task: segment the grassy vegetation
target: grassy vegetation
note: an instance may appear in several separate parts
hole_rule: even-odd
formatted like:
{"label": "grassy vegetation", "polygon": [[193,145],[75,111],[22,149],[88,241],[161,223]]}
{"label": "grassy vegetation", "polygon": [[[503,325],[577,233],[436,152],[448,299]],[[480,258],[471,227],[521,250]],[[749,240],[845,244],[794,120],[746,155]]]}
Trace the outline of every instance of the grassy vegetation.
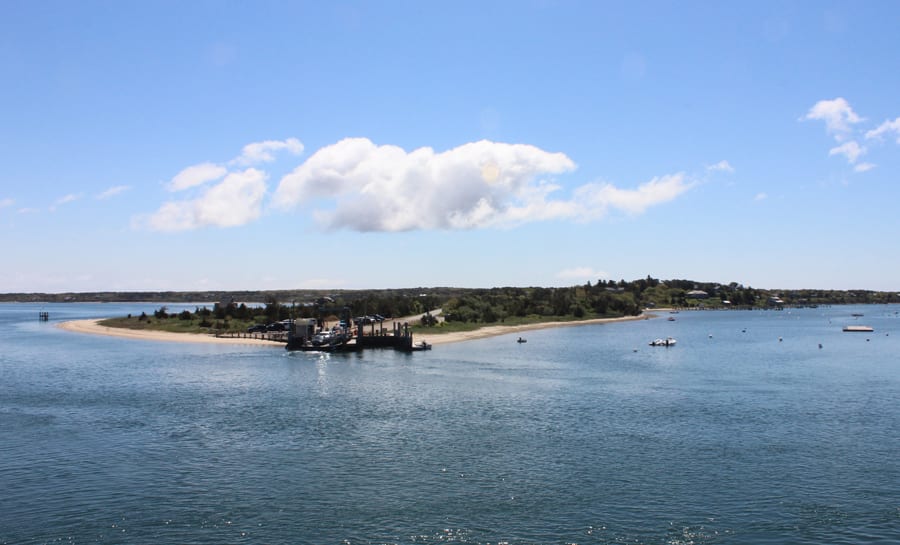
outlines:
{"label": "grassy vegetation", "polygon": [[258,323],[254,321],[231,319],[216,320],[191,314],[191,318],[172,317],[160,318],[146,315],[138,316],[117,317],[103,320],[99,324],[103,326],[136,330],[161,331],[181,333],[205,334],[239,332],[245,332],[249,326]]}
{"label": "grassy vegetation", "polygon": [[602,281],[567,287],[508,287],[485,289],[439,288],[418,288],[406,290],[376,290],[342,291],[320,296],[313,301],[295,299],[292,292],[289,305],[273,293],[264,296],[265,306],[236,303],[230,298],[228,303],[215,303],[212,308],[198,307],[192,312],[168,313],[165,305],[151,315],[132,316],[107,320],[102,324],[110,327],[191,333],[243,333],[252,325],[267,324],[293,317],[332,320],[377,315],[389,317],[416,316],[437,308],[443,309],[442,320],[426,319],[411,324],[414,332],[432,334],[472,331],[488,325],[518,325],[554,321],[570,321],[639,315],[643,309],[664,308],[745,309],[826,304],[865,303],[900,303],[900,294],[891,292],[799,290],[784,291],[762,290],[738,284],[705,283],[686,280],[660,280],[649,277],[632,281]]}

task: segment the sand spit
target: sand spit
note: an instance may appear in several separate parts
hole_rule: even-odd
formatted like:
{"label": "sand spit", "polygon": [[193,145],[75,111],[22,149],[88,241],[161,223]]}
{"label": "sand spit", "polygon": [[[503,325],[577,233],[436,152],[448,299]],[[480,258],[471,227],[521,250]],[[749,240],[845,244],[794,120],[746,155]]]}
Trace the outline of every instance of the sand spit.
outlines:
{"label": "sand spit", "polygon": [[544,322],[529,324],[509,326],[502,325],[488,326],[472,331],[429,335],[417,332],[415,342],[425,341],[430,344],[437,345],[485,338],[550,328],[568,327],[649,319],[651,315],[642,315],[617,318],[604,318],[576,321],[554,322]]}
{"label": "sand spit", "polygon": [[152,341],[227,344],[256,345],[262,346],[285,347],[283,342],[246,338],[215,337],[214,335],[202,334],[178,333],[161,331],[135,330],[124,328],[115,328],[103,326],[98,323],[106,318],[90,319],[62,322],[57,326],[65,330],[80,333],[111,336]]}
{"label": "sand spit", "polygon": [[[217,337],[205,334],[192,334],[105,327],[99,324],[104,318],[62,322],[58,327],[73,332],[145,340],[171,342],[183,342],[250,345],[284,347],[283,342],[246,338]],[[577,321],[555,322],[543,322],[530,324],[509,326],[501,325],[483,327],[474,331],[428,334],[418,332],[415,336],[415,342],[425,341],[429,344],[436,345],[467,341],[542,329],[561,327],[569,327],[649,319],[653,315],[642,315],[617,318],[603,318]]]}

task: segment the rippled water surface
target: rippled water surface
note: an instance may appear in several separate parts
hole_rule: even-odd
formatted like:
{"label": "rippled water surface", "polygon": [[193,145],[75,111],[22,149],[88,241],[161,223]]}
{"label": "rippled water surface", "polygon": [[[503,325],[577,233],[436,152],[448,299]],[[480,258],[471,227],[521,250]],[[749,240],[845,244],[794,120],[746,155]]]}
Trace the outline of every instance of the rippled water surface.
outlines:
{"label": "rippled water surface", "polygon": [[[158,343],[68,333],[53,326],[60,320],[153,311],[152,305],[0,305],[0,543],[114,543],[507,544],[900,543],[900,319],[895,306],[836,307],[775,312],[681,312],[674,323],[661,319],[528,332],[526,344],[516,344],[514,335],[438,347],[412,355],[379,350],[350,355],[291,354],[279,348]],[[674,348],[649,348],[647,341],[670,335],[679,340]],[[854,322],[874,326],[875,333],[841,333],[841,327]],[[51,323],[36,320],[40,309],[50,311]]]}

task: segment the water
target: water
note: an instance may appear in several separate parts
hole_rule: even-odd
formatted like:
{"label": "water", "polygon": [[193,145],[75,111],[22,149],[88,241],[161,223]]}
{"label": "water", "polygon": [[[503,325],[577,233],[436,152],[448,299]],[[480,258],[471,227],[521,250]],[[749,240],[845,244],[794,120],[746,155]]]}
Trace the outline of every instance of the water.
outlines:
{"label": "water", "polygon": [[[681,312],[674,323],[663,319],[528,332],[526,344],[514,343],[518,334],[444,346],[411,355],[382,351],[329,356],[262,347],[159,343],[69,333],[53,326],[59,320],[153,311],[153,305],[0,305],[0,543],[111,543],[510,544],[899,543],[900,537],[900,320],[894,307],[837,307],[776,312]],[[647,341],[670,335],[678,339],[676,348],[649,348]],[[849,322],[875,326],[873,334],[840,332]],[[40,309],[50,311],[51,323],[36,320]]]}

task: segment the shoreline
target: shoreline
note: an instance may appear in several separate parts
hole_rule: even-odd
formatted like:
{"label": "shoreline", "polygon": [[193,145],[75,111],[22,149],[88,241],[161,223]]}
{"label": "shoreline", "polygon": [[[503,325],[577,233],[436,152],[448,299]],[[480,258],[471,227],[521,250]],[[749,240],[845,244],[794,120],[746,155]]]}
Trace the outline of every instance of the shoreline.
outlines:
{"label": "shoreline", "polygon": [[114,328],[100,325],[99,322],[107,318],[74,320],[58,323],[56,327],[73,333],[99,335],[141,340],[168,342],[245,345],[268,346],[274,346],[283,347],[285,343],[260,339],[246,338],[217,337],[208,334],[178,333],[162,331],[134,330],[123,328]]}
{"label": "shoreline", "polygon": [[[141,340],[168,342],[221,344],[229,344],[284,347],[284,342],[247,338],[216,337],[206,334],[178,333],[162,331],[132,330],[124,328],[113,328],[100,325],[99,322],[107,318],[74,320],[58,323],[56,327],[73,333],[100,335]],[[599,318],[579,321],[549,322],[507,326],[503,325],[486,326],[472,331],[444,333],[436,333],[428,338],[426,333],[417,333],[418,342],[424,341],[431,345],[440,345],[494,337],[515,333],[560,327],[569,327],[651,319],[654,314],[643,314],[638,316],[631,316],[612,318]]]}
{"label": "shoreline", "polygon": [[498,325],[486,326],[473,331],[446,333],[437,333],[429,339],[425,339],[426,334],[418,333],[419,342],[424,341],[431,345],[439,345],[487,338],[529,331],[562,327],[568,327],[643,320],[647,320],[656,317],[652,314],[643,314],[638,316],[630,316],[611,318],[599,318],[577,321],[569,321],[541,322],[529,324],[506,326],[508,325]]}

